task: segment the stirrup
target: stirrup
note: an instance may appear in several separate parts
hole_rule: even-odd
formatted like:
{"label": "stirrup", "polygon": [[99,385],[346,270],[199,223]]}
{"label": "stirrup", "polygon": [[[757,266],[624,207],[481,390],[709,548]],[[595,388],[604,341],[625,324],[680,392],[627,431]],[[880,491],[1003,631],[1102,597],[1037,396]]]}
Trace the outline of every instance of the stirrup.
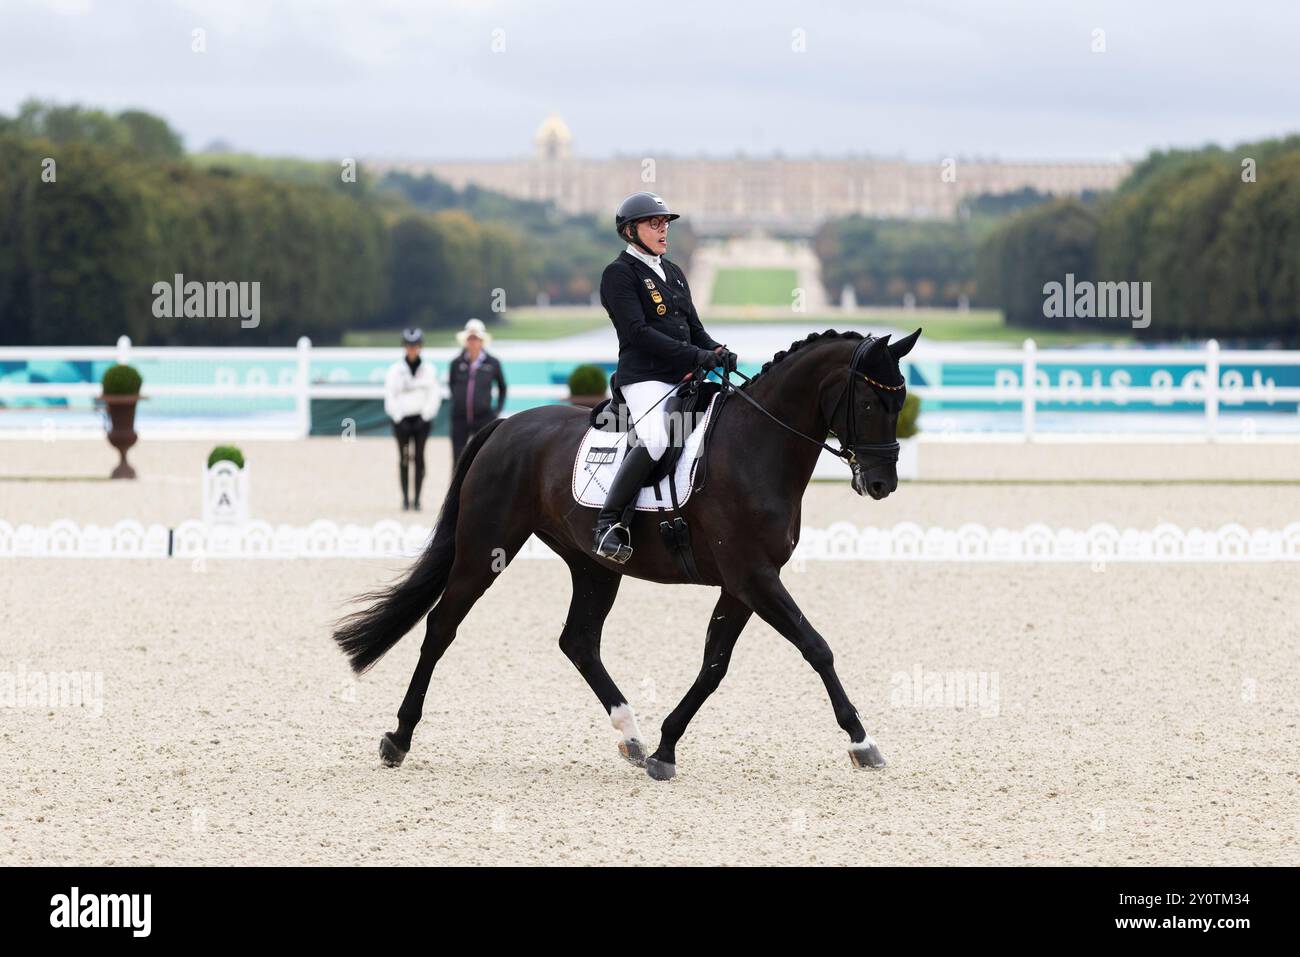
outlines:
{"label": "stirrup", "polygon": [[594,553],[620,564],[626,563],[632,555],[632,547],[615,534],[611,542],[610,534],[621,528],[630,542],[630,529],[620,521],[610,525],[601,533],[593,549]]}

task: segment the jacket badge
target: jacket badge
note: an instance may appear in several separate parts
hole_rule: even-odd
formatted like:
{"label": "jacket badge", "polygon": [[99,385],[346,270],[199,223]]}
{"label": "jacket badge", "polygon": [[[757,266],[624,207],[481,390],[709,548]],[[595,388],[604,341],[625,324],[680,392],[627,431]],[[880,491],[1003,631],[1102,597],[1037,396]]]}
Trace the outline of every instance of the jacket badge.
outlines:
{"label": "jacket badge", "polygon": [[655,290],[655,285],[652,279],[647,278],[643,280],[643,281],[647,289],[652,291]]}
{"label": "jacket badge", "polygon": [[651,300],[657,304],[663,302],[663,298],[661,294],[656,290],[651,292]]}
{"label": "jacket badge", "polygon": [[662,304],[657,305],[656,310],[657,314],[661,316],[665,315],[667,311],[666,305]]}

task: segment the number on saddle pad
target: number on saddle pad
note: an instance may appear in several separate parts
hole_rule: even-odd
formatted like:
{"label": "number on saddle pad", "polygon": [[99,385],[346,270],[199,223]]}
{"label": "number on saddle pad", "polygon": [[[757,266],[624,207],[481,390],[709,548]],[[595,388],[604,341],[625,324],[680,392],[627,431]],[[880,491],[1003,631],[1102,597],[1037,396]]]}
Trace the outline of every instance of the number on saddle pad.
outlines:
{"label": "number on saddle pad", "polygon": [[618,452],[618,446],[594,446],[589,449],[586,459],[587,464],[593,466],[609,465],[615,462]]}

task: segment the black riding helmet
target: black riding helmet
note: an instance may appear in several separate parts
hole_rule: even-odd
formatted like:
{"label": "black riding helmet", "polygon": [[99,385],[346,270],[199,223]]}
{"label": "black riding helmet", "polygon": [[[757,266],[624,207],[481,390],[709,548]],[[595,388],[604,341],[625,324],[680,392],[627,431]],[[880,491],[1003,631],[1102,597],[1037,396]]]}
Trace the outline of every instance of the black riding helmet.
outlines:
{"label": "black riding helmet", "polygon": [[680,218],[679,214],[672,213],[663,199],[656,194],[647,192],[637,192],[626,197],[620,204],[616,212],[616,230],[620,238],[633,243],[650,255],[655,255],[640,239],[635,229],[629,237],[624,231],[625,227],[642,219],[664,216],[670,221]]}

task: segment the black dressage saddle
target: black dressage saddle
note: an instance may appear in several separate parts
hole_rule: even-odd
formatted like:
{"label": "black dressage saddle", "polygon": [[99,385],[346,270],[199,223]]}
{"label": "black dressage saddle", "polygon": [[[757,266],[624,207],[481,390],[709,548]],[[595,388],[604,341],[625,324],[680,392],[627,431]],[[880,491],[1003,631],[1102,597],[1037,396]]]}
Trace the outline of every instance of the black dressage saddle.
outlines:
{"label": "black dressage saddle", "polygon": [[[695,558],[688,524],[680,512],[680,497],[675,478],[675,469],[683,453],[686,438],[698,428],[714,397],[720,393],[714,413],[701,440],[699,460],[692,476],[692,487],[697,491],[703,489],[707,472],[709,439],[714,434],[726,395],[720,382],[692,380],[679,384],[675,392],[663,401],[669,414],[670,442],[668,449],[650,473],[644,485],[653,486],[667,476],[669,502],[658,506],[658,526],[662,541],[682,577],[688,582],[703,583]],[[615,436],[627,430],[629,446],[637,440],[621,390],[611,381],[613,399],[605,400],[592,409],[589,420],[592,427]],[[589,457],[607,455],[612,462],[618,449],[616,444],[609,448],[590,448]]]}
{"label": "black dressage saddle", "polygon": [[[667,450],[648,475],[644,486],[654,486],[666,476],[673,473],[681,457],[686,438],[692,434],[702,421],[712,399],[722,388],[721,383],[710,381],[697,383],[693,382],[681,383],[674,394],[664,401],[664,408],[670,416],[670,436],[672,440]],[[589,420],[591,427],[616,435],[628,430],[628,443],[631,448],[637,441],[631,413],[618,386],[612,383],[612,398],[606,399],[592,409]],[[677,426],[672,417],[675,412],[682,426]]]}

